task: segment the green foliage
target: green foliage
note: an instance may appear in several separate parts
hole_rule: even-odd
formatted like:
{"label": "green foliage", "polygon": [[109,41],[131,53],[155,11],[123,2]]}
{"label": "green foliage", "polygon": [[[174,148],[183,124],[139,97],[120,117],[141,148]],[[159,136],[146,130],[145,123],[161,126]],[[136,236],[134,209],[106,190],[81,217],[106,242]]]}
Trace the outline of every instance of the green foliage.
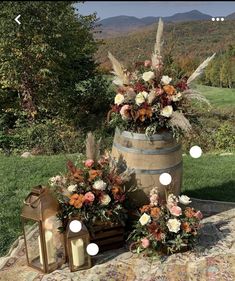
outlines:
{"label": "green foliage", "polygon": [[235,150],[235,129],[233,125],[232,127],[232,124],[228,122],[225,122],[221,124],[215,134],[215,147],[216,149],[220,149],[226,151],[231,151]]}

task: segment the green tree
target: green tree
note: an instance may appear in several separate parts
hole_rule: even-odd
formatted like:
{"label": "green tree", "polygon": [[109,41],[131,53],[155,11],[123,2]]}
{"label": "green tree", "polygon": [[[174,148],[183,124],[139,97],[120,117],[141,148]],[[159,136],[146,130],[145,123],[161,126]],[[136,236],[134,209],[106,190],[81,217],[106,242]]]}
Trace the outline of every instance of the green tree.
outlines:
{"label": "green tree", "polygon": [[[66,115],[69,107],[70,111],[74,112],[79,110],[79,102],[76,98],[77,93],[76,88],[76,84],[94,76],[96,65],[93,59],[93,56],[97,49],[97,44],[93,37],[92,32],[94,28],[96,20],[96,15],[82,16],[74,6],[75,1],[47,1],[43,2],[19,1],[15,2],[11,1],[1,1],[0,6],[0,98],[5,107],[1,110],[9,110],[7,102],[9,96],[14,96],[15,101],[14,106],[23,111],[31,122],[38,118],[45,116],[52,117],[58,114],[62,115]],[[17,24],[13,19],[20,13],[21,26]]]}

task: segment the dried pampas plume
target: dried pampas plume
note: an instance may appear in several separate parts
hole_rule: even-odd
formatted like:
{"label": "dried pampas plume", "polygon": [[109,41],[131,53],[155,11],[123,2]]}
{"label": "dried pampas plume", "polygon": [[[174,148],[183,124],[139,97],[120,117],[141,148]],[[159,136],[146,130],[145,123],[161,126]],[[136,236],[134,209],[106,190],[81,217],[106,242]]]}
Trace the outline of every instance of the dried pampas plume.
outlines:
{"label": "dried pampas plume", "polygon": [[95,161],[96,163],[99,160],[100,156],[100,146],[101,138],[97,143],[94,136],[90,131],[87,136],[86,143],[86,155],[87,159],[91,159]]}
{"label": "dried pampas plume", "polygon": [[110,72],[117,76],[116,77],[113,81],[114,84],[121,86],[125,85],[129,85],[129,78],[127,74],[128,73],[125,73],[123,66],[119,63],[117,59],[109,52],[108,53],[108,57],[110,60],[112,64],[113,70],[114,71]]}
{"label": "dried pampas plume", "polygon": [[200,101],[198,102],[203,102],[207,104],[209,106],[210,106],[210,102],[202,95],[197,91],[192,89],[187,89],[189,90],[186,90],[183,92],[182,93],[186,99],[190,100],[194,99]]}
{"label": "dried pampas plume", "polygon": [[196,78],[203,73],[203,71],[205,68],[214,57],[215,57],[216,53],[215,52],[212,56],[207,58],[204,62],[199,65],[199,66],[194,72],[188,79],[187,82],[188,85]]}
{"label": "dried pampas plume", "polygon": [[191,125],[188,120],[183,114],[183,113],[175,111],[174,110],[171,116],[171,118],[169,122],[172,127],[177,127],[181,129],[186,132],[188,132],[192,129]]}
{"label": "dried pampas plume", "polygon": [[163,22],[161,18],[159,18],[157,34],[156,35],[156,41],[154,47],[154,51],[152,55],[152,65],[153,67],[157,66],[160,62],[161,50],[161,46],[162,44],[161,40],[163,32]]}

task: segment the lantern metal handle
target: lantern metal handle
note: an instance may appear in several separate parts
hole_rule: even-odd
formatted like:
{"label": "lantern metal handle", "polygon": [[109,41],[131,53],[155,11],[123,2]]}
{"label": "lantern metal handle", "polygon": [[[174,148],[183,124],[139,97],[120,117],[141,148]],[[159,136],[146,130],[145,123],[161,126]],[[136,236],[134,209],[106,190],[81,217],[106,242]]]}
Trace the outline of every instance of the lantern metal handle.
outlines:
{"label": "lantern metal handle", "polygon": [[37,208],[36,207],[34,204],[40,199],[40,196],[39,196],[32,202],[27,202],[28,199],[32,197],[30,196],[34,194],[32,191],[26,198],[27,199],[23,199],[25,200],[23,201],[25,205],[29,206],[33,208]]}

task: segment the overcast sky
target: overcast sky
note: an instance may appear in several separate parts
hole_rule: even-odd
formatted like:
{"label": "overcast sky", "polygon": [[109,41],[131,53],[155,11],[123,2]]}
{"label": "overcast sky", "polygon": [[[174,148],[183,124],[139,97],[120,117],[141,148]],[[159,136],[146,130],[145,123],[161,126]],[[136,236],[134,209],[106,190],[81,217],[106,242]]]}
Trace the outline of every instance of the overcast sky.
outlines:
{"label": "overcast sky", "polygon": [[114,16],[123,15],[135,16],[140,18],[147,16],[170,16],[176,13],[186,12],[195,9],[200,11],[200,12],[208,14],[214,17],[218,16],[224,17],[231,13],[235,12],[235,1],[227,2],[229,1],[138,1],[140,2],[132,1],[91,1],[86,1],[84,4],[80,3],[76,4],[79,9],[79,14],[87,15],[97,11],[97,16],[101,19]]}

